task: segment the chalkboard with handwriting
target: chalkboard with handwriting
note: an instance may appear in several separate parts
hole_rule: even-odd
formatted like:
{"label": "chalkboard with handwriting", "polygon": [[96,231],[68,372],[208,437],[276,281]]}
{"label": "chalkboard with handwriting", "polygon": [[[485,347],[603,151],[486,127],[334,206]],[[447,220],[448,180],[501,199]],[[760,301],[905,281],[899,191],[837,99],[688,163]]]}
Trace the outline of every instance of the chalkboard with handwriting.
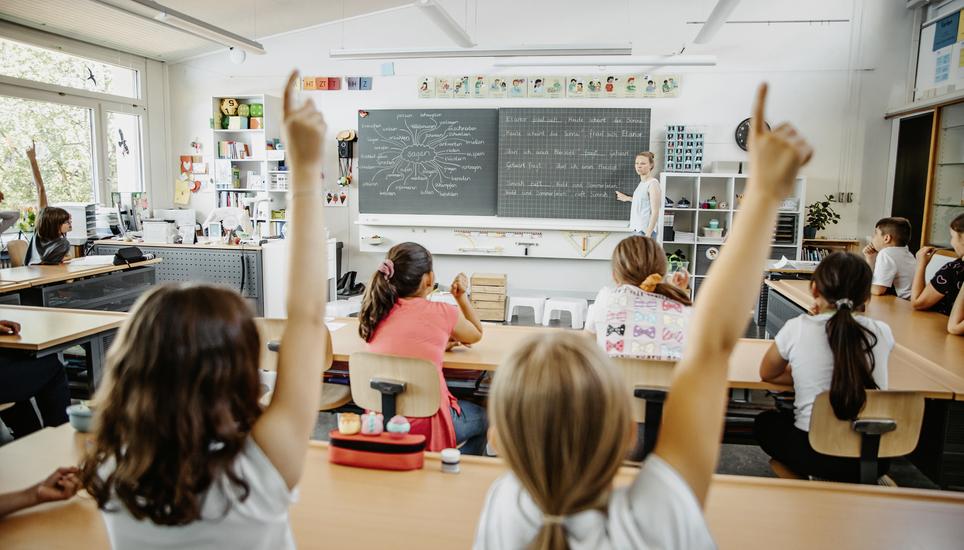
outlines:
{"label": "chalkboard with handwriting", "polygon": [[618,220],[630,220],[630,203],[616,201],[615,190],[631,195],[640,181],[634,167],[635,154],[649,150],[650,128],[650,110],[623,108],[504,108],[499,110],[498,215],[507,217]]}
{"label": "chalkboard with handwriting", "polygon": [[359,145],[359,212],[366,213],[496,215],[497,198],[498,112],[494,109],[439,109],[435,110],[379,110],[359,111],[358,125]]}

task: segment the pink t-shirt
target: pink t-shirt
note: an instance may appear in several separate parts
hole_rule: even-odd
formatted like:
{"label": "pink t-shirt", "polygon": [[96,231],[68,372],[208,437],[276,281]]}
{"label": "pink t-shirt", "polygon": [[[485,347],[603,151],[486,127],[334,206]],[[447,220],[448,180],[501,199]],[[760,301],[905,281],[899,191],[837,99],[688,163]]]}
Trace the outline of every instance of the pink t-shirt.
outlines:
{"label": "pink t-shirt", "polygon": [[410,419],[412,433],[419,433],[426,436],[427,450],[434,451],[456,447],[456,442],[450,407],[460,412],[457,401],[448,390],[442,371],[445,349],[459,316],[458,308],[450,304],[429,301],[423,298],[399,299],[388,315],[377,326],[368,345],[368,350],[375,353],[425,359],[435,364],[438,370],[441,404],[439,411],[432,417]]}

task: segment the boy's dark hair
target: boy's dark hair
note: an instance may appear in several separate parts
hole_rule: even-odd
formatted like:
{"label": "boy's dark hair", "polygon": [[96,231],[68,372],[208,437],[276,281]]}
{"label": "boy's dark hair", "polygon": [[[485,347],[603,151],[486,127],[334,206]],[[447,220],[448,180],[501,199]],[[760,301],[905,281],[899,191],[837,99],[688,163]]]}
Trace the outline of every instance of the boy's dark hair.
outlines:
{"label": "boy's dark hair", "polygon": [[893,239],[896,246],[906,246],[910,242],[912,229],[910,221],[906,218],[900,217],[888,217],[879,220],[875,226],[885,235],[890,235]]}

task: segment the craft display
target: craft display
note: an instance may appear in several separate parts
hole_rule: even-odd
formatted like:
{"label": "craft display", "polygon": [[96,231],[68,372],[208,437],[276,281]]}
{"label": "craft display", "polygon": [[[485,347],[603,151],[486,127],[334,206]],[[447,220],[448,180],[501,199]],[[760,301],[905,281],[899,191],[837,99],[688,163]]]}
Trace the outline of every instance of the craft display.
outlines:
{"label": "craft display", "polygon": [[682,125],[668,125],[666,133],[664,167],[665,171],[682,172],[701,172],[703,165],[704,134]]}
{"label": "craft display", "polygon": [[[538,75],[450,75],[424,76],[417,79],[417,95],[421,98],[449,98],[453,99],[476,98],[551,98],[669,98],[679,96],[680,75],[633,74],[571,75]],[[348,87],[352,90],[352,80],[349,76]],[[365,89],[360,82],[359,89]]]}

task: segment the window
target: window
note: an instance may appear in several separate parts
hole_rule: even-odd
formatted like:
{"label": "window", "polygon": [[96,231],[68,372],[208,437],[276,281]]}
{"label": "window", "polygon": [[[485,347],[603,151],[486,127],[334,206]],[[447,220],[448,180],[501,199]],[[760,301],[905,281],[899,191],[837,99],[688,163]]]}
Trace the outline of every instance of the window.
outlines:
{"label": "window", "polygon": [[144,100],[142,76],[148,67],[145,59],[7,25],[0,28],[5,33],[0,39],[0,152],[0,190],[6,196],[0,210],[20,209],[38,204],[30,166],[25,153],[32,140],[36,140],[37,156],[50,203],[85,202],[110,203],[110,192],[139,192],[145,189],[145,166],[142,152],[148,148],[147,107]]}
{"label": "window", "polygon": [[135,98],[139,97],[136,70],[9,40],[0,37],[0,74],[16,78],[119,96]]}
{"label": "window", "polygon": [[0,96],[0,109],[6,121],[0,131],[3,161],[0,165],[0,190],[6,195],[1,209],[18,209],[37,204],[38,200],[29,163],[25,153],[32,140],[36,140],[37,158],[50,202],[85,202],[95,200],[94,183],[93,113],[91,109],[77,106],[4,96]]}

